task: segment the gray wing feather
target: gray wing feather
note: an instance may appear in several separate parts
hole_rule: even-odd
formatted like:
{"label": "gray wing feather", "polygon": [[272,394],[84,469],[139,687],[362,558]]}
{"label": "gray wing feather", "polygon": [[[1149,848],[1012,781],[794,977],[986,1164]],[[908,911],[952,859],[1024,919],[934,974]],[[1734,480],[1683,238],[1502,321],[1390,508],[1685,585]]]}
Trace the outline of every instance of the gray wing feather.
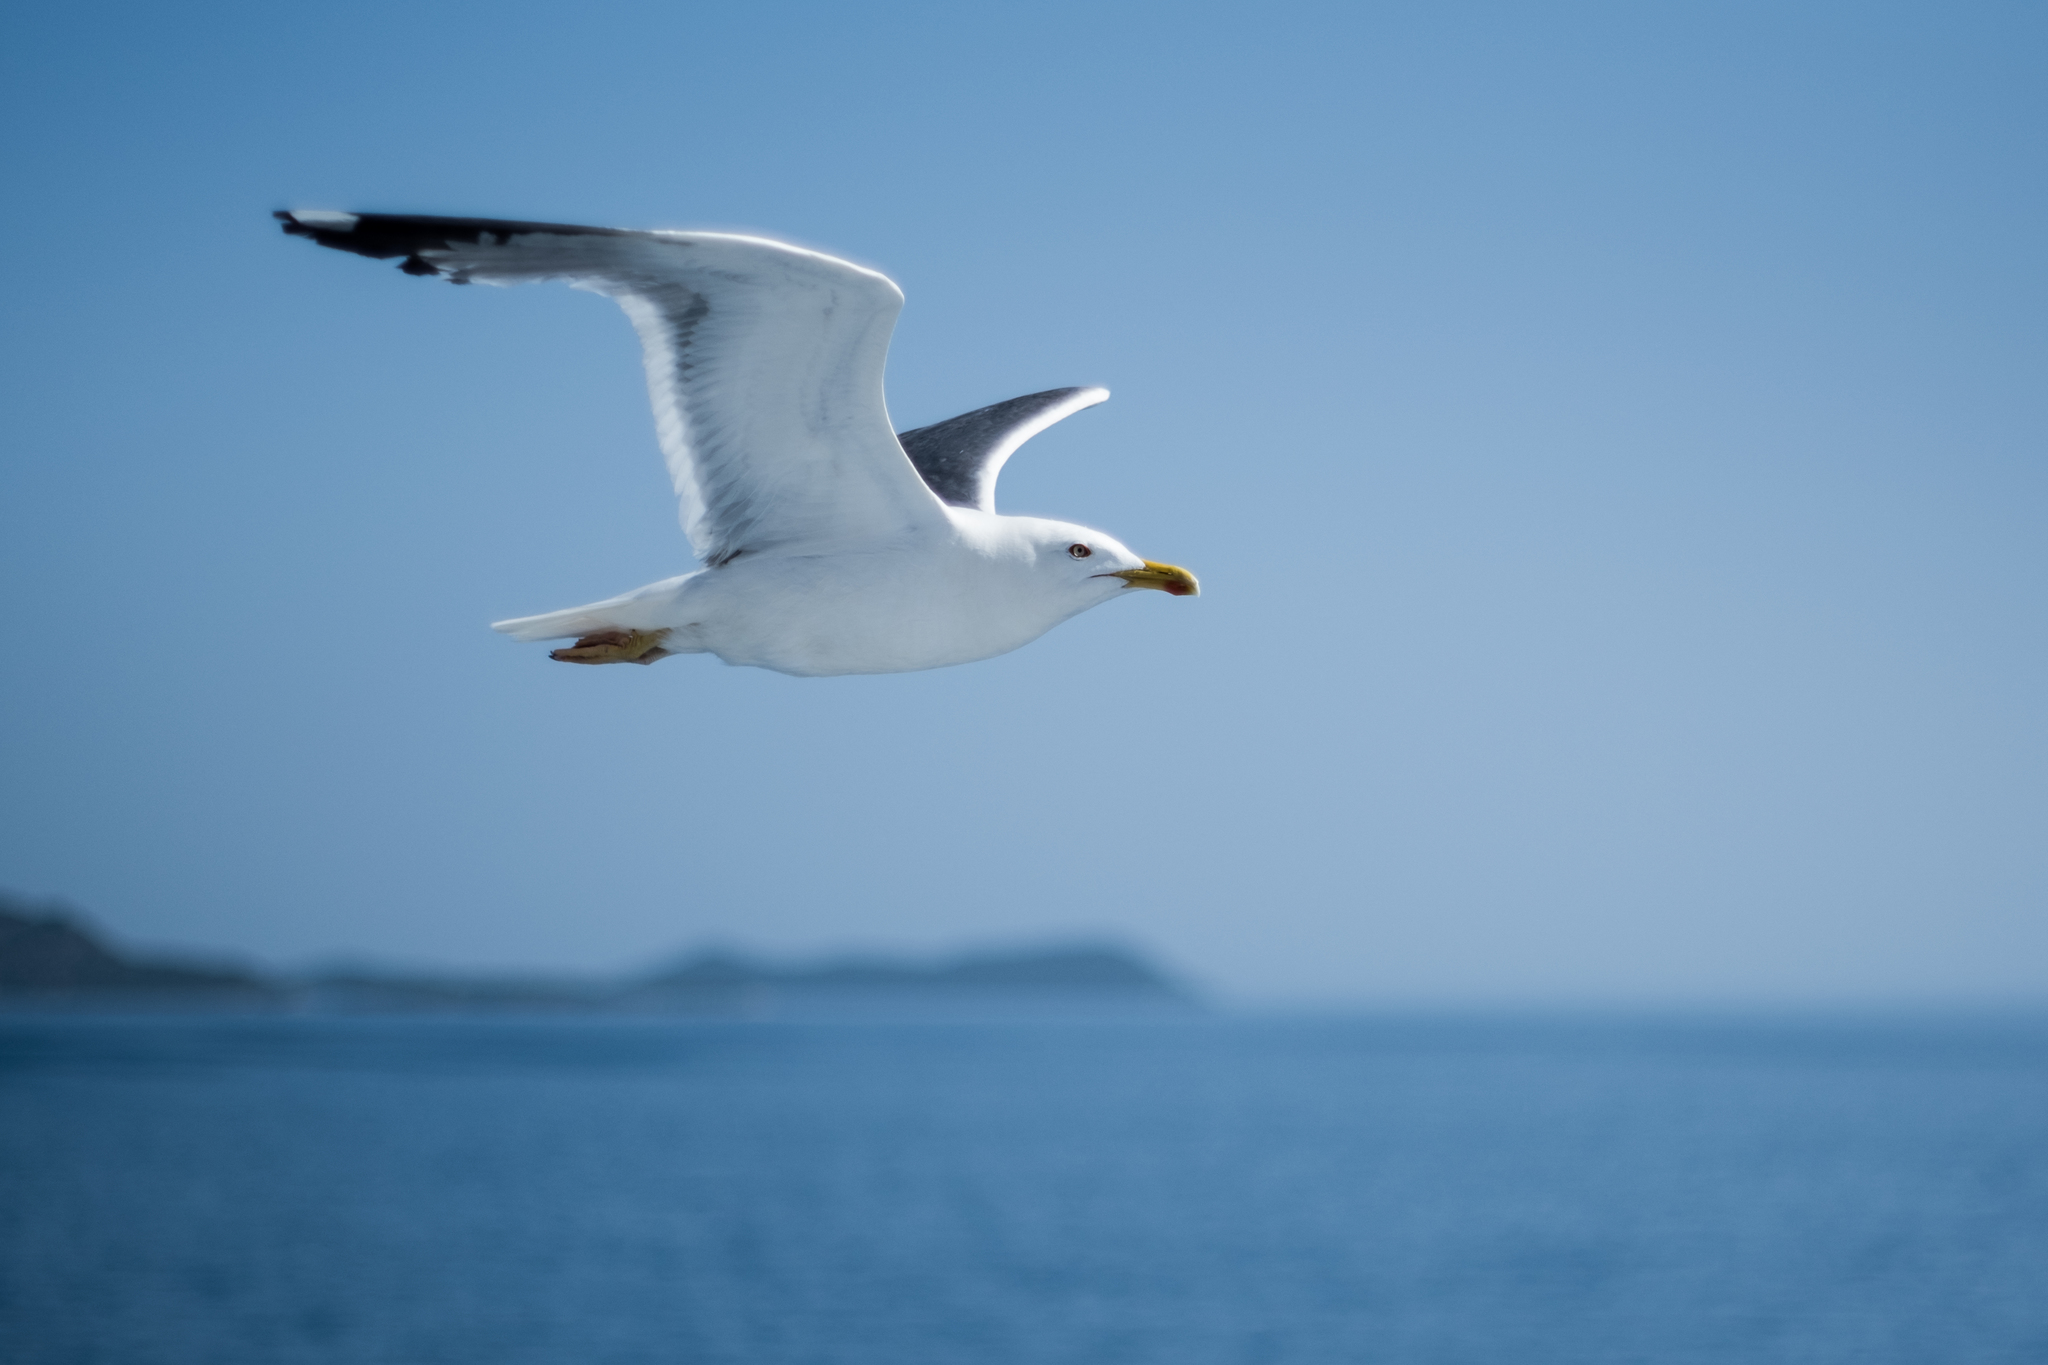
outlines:
{"label": "gray wing feather", "polygon": [[994,486],[1004,462],[1027,440],[1063,418],[1108,399],[1108,390],[1097,387],[1067,387],[1021,396],[927,426],[899,433],[898,439],[927,486],[946,504],[994,513]]}

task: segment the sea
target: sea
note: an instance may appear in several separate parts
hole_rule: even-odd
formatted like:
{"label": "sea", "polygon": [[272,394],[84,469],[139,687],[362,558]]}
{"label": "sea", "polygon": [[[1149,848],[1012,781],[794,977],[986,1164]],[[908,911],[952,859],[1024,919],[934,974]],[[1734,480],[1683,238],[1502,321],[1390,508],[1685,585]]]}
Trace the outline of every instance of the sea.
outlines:
{"label": "sea", "polygon": [[705,1021],[650,1018],[99,1017],[0,1015],[0,1360],[16,1365],[1575,1365],[1955,1365],[2048,1362],[2048,1017],[1237,1016]]}

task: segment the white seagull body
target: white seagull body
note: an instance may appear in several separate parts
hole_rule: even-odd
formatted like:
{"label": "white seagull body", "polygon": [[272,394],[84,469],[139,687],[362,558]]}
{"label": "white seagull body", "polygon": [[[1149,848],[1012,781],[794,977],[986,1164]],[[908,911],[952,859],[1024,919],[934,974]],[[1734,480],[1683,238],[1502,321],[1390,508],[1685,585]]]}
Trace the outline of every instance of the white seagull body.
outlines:
{"label": "white seagull body", "polygon": [[890,426],[883,394],[883,363],[903,294],[886,276],[821,254],[764,239],[715,233],[648,232],[486,220],[300,211],[278,213],[286,232],[372,258],[401,258],[405,272],[500,285],[552,278],[617,300],[641,337],[656,427],[677,494],[683,528],[705,567],[600,603],[494,624],[517,640],[577,639],[550,657],[576,663],[646,662],[690,652],[803,676],[912,671],[986,659],[1029,643],[1062,621],[1135,586],[1193,596],[1198,584],[1186,570],[1141,559],[1109,536],[1071,523],[996,514],[992,491],[1003,461],[1032,434],[1109,396],[1102,388],[1061,389],[1015,399],[900,436]]}

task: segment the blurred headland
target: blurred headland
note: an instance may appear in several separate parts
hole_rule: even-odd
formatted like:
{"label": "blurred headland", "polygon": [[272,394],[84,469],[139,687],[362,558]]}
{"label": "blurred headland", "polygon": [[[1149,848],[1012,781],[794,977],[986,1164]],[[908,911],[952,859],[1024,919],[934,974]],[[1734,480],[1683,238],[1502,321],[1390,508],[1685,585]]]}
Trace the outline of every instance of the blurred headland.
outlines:
{"label": "blurred headland", "polygon": [[144,956],[113,945],[79,913],[63,905],[34,905],[0,896],[0,1008],[262,1010],[351,1014],[584,1013],[660,1014],[736,1018],[811,1017],[842,1014],[948,1013],[1190,1010],[1201,1007],[1192,991],[1127,947],[1105,943],[1068,943],[958,954],[929,961],[876,955],[844,956],[810,962],[776,963],[728,949],[704,948],[653,972],[615,977],[521,976],[417,971],[353,965],[290,975],[186,955]]}
{"label": "blurred headland", "polygon": [[260,1004],[285,995],[283,986],[237,965],[193,958],[146,958],[117,950],[92,931],[77,913],[59,905],[35,906],[0,896],[0,1000],[11,1002],[27,1000],[160,999],[170,1002],[217,1002],[225,1004]]}

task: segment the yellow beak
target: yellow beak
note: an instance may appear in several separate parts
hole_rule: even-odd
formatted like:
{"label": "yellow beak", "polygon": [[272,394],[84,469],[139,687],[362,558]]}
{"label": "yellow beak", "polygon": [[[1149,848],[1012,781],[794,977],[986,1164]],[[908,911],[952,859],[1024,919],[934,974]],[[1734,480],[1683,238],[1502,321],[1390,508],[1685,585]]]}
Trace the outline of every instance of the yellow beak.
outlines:
{"label": "yellow beak", "polygon": [[1199,596],[1199,585],[1195,576],[1187,570],[1174,565],[1145,561],[1143,567],[1098,576],[1122,578],[1131,587],[1157,589],[1175,596]]}

